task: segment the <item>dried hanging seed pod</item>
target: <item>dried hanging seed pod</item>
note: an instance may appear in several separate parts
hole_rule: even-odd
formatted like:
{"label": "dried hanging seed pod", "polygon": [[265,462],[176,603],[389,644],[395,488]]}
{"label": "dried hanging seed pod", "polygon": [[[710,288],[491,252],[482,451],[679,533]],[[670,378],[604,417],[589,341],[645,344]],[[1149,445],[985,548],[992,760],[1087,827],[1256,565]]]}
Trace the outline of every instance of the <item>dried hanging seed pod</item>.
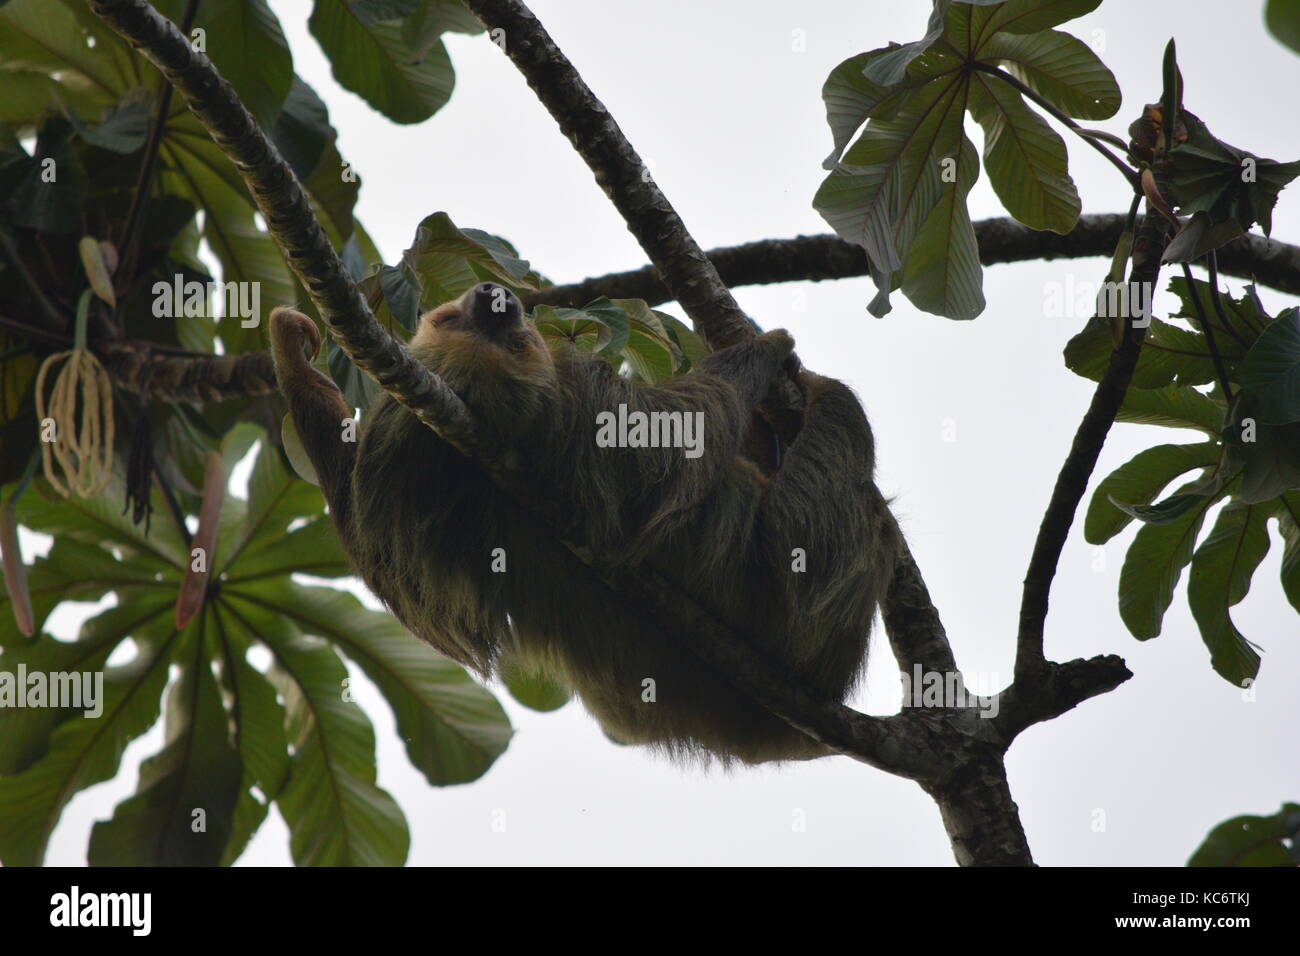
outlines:
{"label": "dried hanging seed pod", "polygon": [[[102,491],[110,479],[114,433],[114,423],[111,380],[97,358],[87,348],[74,349],[47,357],[38,371],[36,383],[36,412],[39,428],[49,419],[55,426],[51,441],[42,436],[42,461],[45,477],[62,496],[94,497]],[[45,400],[45,382],[50,370],[63,361],[55,379],[48,407]],[[81,406],[78,417],[78,399]]]}

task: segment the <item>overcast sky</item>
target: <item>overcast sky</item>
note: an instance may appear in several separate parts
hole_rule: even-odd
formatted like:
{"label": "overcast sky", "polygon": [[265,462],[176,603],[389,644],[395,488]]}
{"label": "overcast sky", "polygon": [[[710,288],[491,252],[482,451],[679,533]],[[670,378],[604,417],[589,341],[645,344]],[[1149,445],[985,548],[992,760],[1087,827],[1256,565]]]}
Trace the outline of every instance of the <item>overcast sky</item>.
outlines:
{"label": "overcast sky", "polygon": [[[1094,282],[1105,273],[1101,259],[995,266],[984,273],[986,313],[964,325],[919,313],[899,294],[884,321],[865,313],[873,288],[868,279],[737,289],[738,300],[763,327],[791,329],[805,365],[848,382],[859,394],[876,431],[879,470],[969,681],[1002,687],[1010,676],[1021,580],[1047,497],[1093,386],[1063,367],[1061,348],[1083,319],[1044,317],[1053,284]],[[1098,554],[1075,527],[1060,564],[1047,629],[1047,652],[1058,661],[1112,652],[1124,656],[1136,677],[1117,690],[1022,735],[1007,757],[1011,784],[1035,858],[1041,865],[1183,864],[1210,826],[1238,813],[1274,813],[1283,801],[1300,799],[1296,750],[1300,627],[1277,582],[1281,551],[1276,539],[1234,621],[1266,652],[1253,703],[1215,674],[1186,605],[1184,578],[1159,638],[1141,645],[1126,632],[1116,608],[1117,580],[1132,527]],[[611,744],[576,702],[554,714],[529,713],[501,693],[518,733],[486,777],[468,786],[434,790],[408,765],[386,704],[368,686],[359,698],[377,726],[380,783],[394,794],[411,823],[411,864],[953,864],[936,806],[915,785],[843,758],[729,773],[680,769],[643,751]],[[922,35],[930,4],[921,0],[611,0],[536,0],[532,7],[650,165],[656,179],[704,248],[829,231],[810,206],[831,144],[819,92],[828,71],[851,54]],[[290,39],[297,71],[326,99],[344,156],[363,178],[357,213],[391,263],[409,243],[422,215],[445,209],[457,224],[500,233],[557,283],[642,266],[646,259],[582,163],[507,59],[483,37],[448,39],[458,81],[450,104],[422,126],[396,127],[337,85],[306,27],[307,2],[271,0]],[[1262,0],[1226,5],[1208,0],[1111,0],[1065,29],[1095,46],[1126,96],[1118,117],[1099,125],[1119,135],[1160,90],[1160,56],[1174,24],[1189,106],[1225,141],[1278,160],[1300,159],[1300,130],[1278,101],[1300,81],[1300,58],[1271,39],[1262,26]],[[158,729],[129,748],[122,775],[75,798],[56,833],[48,863],[82,864],[89,826],[134,789],[136,764],[160,745]],[[1126,185],[1096,153],[1071,141],[1071,170],[1088,214],[1126,210]],[[1193,435],[1122,424],[1112,432],[1093,483],[1152,443],[1197,441]],[[855,705],[877,715],[897,710],[898,671],[882,637]],[[241,862],[287,864],[287,831],[274,811]],[[1300,243],[1298,186],[1276,207],[1276,238]],[[974,219],[1003,214],[984,176],[969,197]],[[68,608],[51,622],[62,637],[80,615]],[[1264,290],[1270,310],[1292,304]]]}

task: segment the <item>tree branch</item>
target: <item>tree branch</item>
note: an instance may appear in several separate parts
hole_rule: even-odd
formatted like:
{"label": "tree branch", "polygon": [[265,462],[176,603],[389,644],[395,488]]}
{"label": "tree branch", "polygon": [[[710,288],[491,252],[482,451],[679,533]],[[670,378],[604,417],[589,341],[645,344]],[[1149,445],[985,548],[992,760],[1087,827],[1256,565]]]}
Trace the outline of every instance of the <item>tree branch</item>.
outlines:
{"label": "tree branch", "polygon": [[575,149],[590,166],[599,184],[621,215],[650,260],[659,268],[669,289],[713,350],[743,341],[752,335],[751,324],[649,173],[648,168],[605,108],[527,6],[514,0],[466,0],[466,5],[490,30],[504,30],[504,49]]}
{"label": "tree branch", "polygon": [[[1110,363],[1079,426],[1070,451],[1060,471],[1036,539],[1023,587],[1015,669],[1015,685],[1029,684],[1041,678],[1045,668],[1043,640],[1050,590],[1066,538],[1078,507],[1132,377],[1149,324],[1136,325],[1125,316],[1125,332],[1120,347],[1112,352]],[[1150,303],[1159,272],[1161,256],[1169,241],[1168,223],[1161,216],[1147,214],[1135,235],[1128,302]]]}
{"label": "tree branch", "polygon": [[[705,253],[729,287],[801,281],[819,281],[869,276],[865,249],[832,235],[814,235],[783,239],[767,239],[730,247],[721,247]],[[1073,231],[1064,235],[1032,230],[1009,218],[985,219],[974,224],[982,265],[1067,258],[1110,257],[1125,224],[1125,214],[1082,215]],[[1243,236],[1218,249],[1219,271],[1284,292],[1300,296],[1300,247],[1254,235]],[[552,286],[523,296],[529,310],[541,304],[577,308],[599,297],[644,299],[652,307],[674,299],[653,265],[638,269]]]}
{"label": "tree branch", "polygon": [[181,357],[163,355],[143,343],[119,342],[95,350],[117,386],[153,401],[164,402],[188,402],[202,404],[267,395],[279,390],[270,353],[260,352],[233,355],[209,355]]}

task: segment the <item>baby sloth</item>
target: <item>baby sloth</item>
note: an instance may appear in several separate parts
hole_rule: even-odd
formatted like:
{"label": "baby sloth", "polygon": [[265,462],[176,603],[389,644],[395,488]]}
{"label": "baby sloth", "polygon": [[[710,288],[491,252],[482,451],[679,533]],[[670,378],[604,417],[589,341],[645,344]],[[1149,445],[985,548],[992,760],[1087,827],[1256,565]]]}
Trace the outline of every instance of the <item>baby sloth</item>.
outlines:
{"label": "baby sloth", "polygon": [[[873,437],[853,392],[837,381],[803,372],[798,379],[807,403],[802,429],[775,470],[767,471],[743,452],[751,416],[794,347],[781,329],[706,356],[690,373],[657,385],[635,383],[565,340],[545,343],[512,292],[485,282],[423,316],[409,349],[461,397],[479,423],[498,432],[518,452],[524,473],[572,517],[564,532],[626,568],[649,567],[668,578],[809,691],[841,701],[862,673],[873,615],[894,568],[896,528],[873,478]],[[678,758],[709,757],[753,763],[821,756],[827,751],[753,702],[696,658],[642,608],[613,592],[478,467],[384,394],[362,419],[359,443],[342,442],[343,420],[353,415],[336,386],[308,363],[320,343],[314,323],[300,313],[279,309],[270,319],[276,371],[305,449],[314,464],[345,548],[365,581],[408,629],[443,653],[487,676],[504,653],[514,664],[570,685],[611,737],[621,742],[653,745]]]}

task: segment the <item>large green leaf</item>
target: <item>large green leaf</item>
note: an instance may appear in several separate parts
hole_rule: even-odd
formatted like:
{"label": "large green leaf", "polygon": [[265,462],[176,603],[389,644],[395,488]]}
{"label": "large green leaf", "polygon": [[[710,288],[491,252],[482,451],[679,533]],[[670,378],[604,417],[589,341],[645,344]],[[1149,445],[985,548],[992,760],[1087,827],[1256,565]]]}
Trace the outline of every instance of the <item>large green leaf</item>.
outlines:
{"label": "large green leaf", "polygon": [[512,734],[508,718],[495,698],[471,679],[464,669],[415,639],[389,615],[366,610],[354,596],[325,588],[309,588],[292,584],[274,591],[274,610],[290,619],[303,633],[324,637],[358,664],[375,683],[390,705],[411,761],[434,786],[472,781],[482,775],[505,749]]}
{"label": "large green leaf", "polygon": [[978,245],[965,198],[980,173],[975,147],[963,133],[956,163],[947,166],[939,202],[932,208],[913,239],[902,282],[902,291],[918,309],[956,319],[974,319],[985,307]]}
{"label": "large green leaf", "polygon": [[865,132],[823,183],[814,200],[814,206],[841,236],[866,248],[879,293],[870,307],[872,314],[883,315],[889,311],[888,294],[897,284],[916,232],[941,197],[943,158],[960,160],[963,135],[964,83],[951,54],[935,53],[917,61],[923,69],[937,71],[937,80],[918,89],[903,110],[888,120],[871,120]]}
{"label": "large green leaf", "polygon": [[[965,197],[977,174],[978,162],[967,163],[963,122],[967,109],[985,128],[985,159],[991,182],[1010,213],[1033,228],[1068,232],[1076,223],[1081,205],[1068,171],[1064,142],[1022,99],[1023,86],[1065,112],[1086,117],[1109,117],[1119,106],[1119,92],[1112,75],[1084,44],[1049,28],[1095,8],[1101,0],[980,0],[968,3],[935,0],[926,35],[914,44],[886,46],[851,58],[837,66],[822,89],[835,148],[825,164],[831,171],[814,198],[814,207],[842,237],[865,248],[878,293],[868,307],[873,315],[888,313],[890,293],[900,286],[917,307],[953,318],[971,318],[983,308],[978,262]],[[865,127],[853,146],[844,146],[864,122]],[[942,177],[958,167],[957,180]]]}
{"label": "large green leaf", "polygon": [[480,280],[480,275],[470,265],[477,266],[493,278],[513,288],[536,288],[531,279],[529,263],[517,257],[509,247],[498,238],[479,230],[457,228],[445,212],[437,212],[424,218],[417,227],[415,243],[403,253],[403,263],[418,277],[422,287],[421,302],[423,308],[432,308],[455,298]]}
{"label": "large green leaf", "polygon": [[291,849],[297,865],[402,865],[409,848],[409,834],[402,813],[389,794],[375,785],[374,734],[369,721],[359,707],[343,694],[348,672],[331,648],[306,643],[289,622],[272,611],[242,600],[233,600],[231,605],[248,628],[270,647],[277,663],[271,676],[285,698],[293,753],[290,777],[276,800],[291,834]]}
{"label": "large green leaf", "polygon": [[1257,676],[1260,660],[1255,648],[1237,629],[1230,617],[1230,608],[1240,602],[1249,590],[1252,576],[1269,549],[1267,522],[1271,507],[1232,502],[1222,509],[1212,531],[1195,551],[1189,573],[1188,600],[1202,637],[1210,651],[1214,670],[1236,687]]}
{"label": "large green leaf", "polygon": [[[265,0],[204,0],[198,7],[195,28],[203,31],[204,50],[222,75],[235,89],[246,107],[265,128],[275,120],[294,79],[292,57],[278,19]],[[188,0],[160,0],[154,5],[176,23],[181,24]]]}
{"label": "large green leaf", "polygon": [[236,743],[243,766],[238,798],[231,822],[231,834],[221,860],[222,865],[233,863],[243,851],[248,841],[265,820],[270,802],[278,797],[289,774],[290,764],[285,712],[274,687],[265,675],[252,666],[246,658],[248,642],[240,622],[231,614],[218,611],[213,615],[221,650],[221,673],[223,688],[229,696]]}
{"label": "large green leaf", "polygon": [[110,820],[97,823],[92,830],[88,858],[94,866],[212,866],[220,861],[229,838],[241,776],[241,761],[229,734],[227,720],[216,682],[207,661],[202,658],[182,668],[181,677],[169,690],[166,712],[166,742],[160,753],[141,764],[138,792],[117,806]]}
{"label": "large green leaf", "polygon": [[[1204,497],[1199,505],[1168,524],[1144,524],[1138,531],[1126,555],[1119,581],[1119,607],[1121,616],[1132,635],[1142,641],[1160,635],[1163,616],[1170,604],[1183,568],[1190,562],[1201,526],[1215,498]],[[1179,494],[1192,493],[1195,483],[1179,488]]]}
{"label": "large green leaf", "polygon": [[1192,261],[1259,223],[1266,236],[1271,232],[1271,218],[1280,190],[1300,174],[1300,161],[1283,163],[1260,157],[1219,140],[1198,117],[1184,109],[1179,112],[1179,124],[1185,128],[1186,135],[1167,150],[1162,167],[1161,190],[1180,213],[1191,218],[1165,250],[1163,261]]}
{"label": "large green leaf", "polygon": [[1217,438],[1222,430],[1224,421],[1224,409],[1210,397],[1192,387],[1172,386],[1150,389],[1129,388],[1115,420],[1123,422],[1156,425],[1174,428],[1195,428]]}
{"label": "large green leaf", "polygon": [[1290,492],[1278,497],[1274,502],[1274,513],[1278,520],[1278,530],[1284,545],[1280,578],[1284,592],[1293,607],[1300,613],[1300,492]]}
{"label": "large green leaf", "polygon": [[1300,420],[1300,310],[1289,308],[1261,333],[1237,369],[1235,377],[1244,389],[1253,392],[1257,400],[1257,414],[1261,422],[1279,425]]}
{"label": "large green leaf", "polygon": [[1081,210],[1081,201],[1067,170],[1068,158],[1064,141],[1039,115],[1027,107],[1018,92],[997,77],[981,73],[973,76],[969,92],[969,110],[985,132],[985,164],[993,187],[1003,205],[1012,216],[1031,228],[1066,233],[1074,227]]}
{"label": "large green leaf", "polygon": [[428,118],[449,100],[454,80],[451,62],[442,43],[416,39],[421,54],[414,56],[400,20],[374,20],[358,13],[356,5],[342,0],[316,0],[309,22],[309,28],[331,63],[334,77],[343,86],[359,95],[374,108],[396,123],[418,123]]}
{"label": "large green leaf", "polygon": [[87,623],[83,629],[93,635],[98,628],[117,633],[125,632],[156,639],[156,650],[147,649],[133,664],[104,672],[101,715],[94,719],[76,718],[63,721],[53,732],[48,752],[33,764],[15,775],[0,777],[0,859],[7,865],[39,865],[49,839],[66,803],[79,791],[115,776],[125,747],[157,721],[161,693],[166,682],[171,641],[177,636],[170,622],[171,602],[154,597],[150,602],[142,597],[127,601]]}
{"label": "large green leaf", "polygon": [[1027,35],[995,34],[982,47],[983,58],[1001,65],[1054,106],[1068,115],[1089,120],[1107,119],[1118,111],[1122,98],[1115,77],[1087,45],[1073,36],[1053,30]]}
{"label": "large green leaf", "polygon": [[73,0],[12,0],[0,9],[0,61],[6,69],[30,69],[47,73],[62,86],[91,92],[91,101],[107,107],[132,87],[144,85],[146,78],[156,74],[138,58],[80,2]]}
{"label": "large green leaf", "polygon": [[1086,515],[1084,527],[1085,540],[1093,544],[1103,544],[1127,526],[1133,516],[1115,504],[1145,504],[1153,500],[1165,486],[1184,473],[1199,468],[1216,466],[1220,456],[1219,446],[1211,442],[1194,445],[1160,445],[1144,450],[1104,479],[1095,490]]}
{"label": "large green leaf", "polygon": [[[293,574],[340,576],[350,572],[327,517],[319,490],[289,476],[276,450],[265,445],[253,465],[247,501],[226,498],[213,563],[214,585],[186,631],[175,632],[174,611],[189,552],[160,503],[147,533],[121,515],[119,488],[98,499],[54,500],[29,491],[19,502],[19,519],[28,527],[55,534],[55,545],[32,566],[33,604],[38,623],[59,600],[115,594],[119,605],[89,620],[74,643],[22,638],[0,599],[0,700],[19,669],[69,672],[102,671],[109,655],[130,640],[139,651],[133,664],[107,672],[104,717],[85,721],[73,707],[0,707],[0,861],[35,864],[69,797],[114,773],[123,748],[156,720],[169,668],[179,665],[181,677],[168,698],[167,743],[141,767],[140,787],[92,837],[92,863],[232,863],[277,801],[290,826],[296,860],[315,863],[401,863],[407,846],[406,826],[392,798],[374,785],[374,739],[367,719],[346,697],[341,650],[358,663],[391,705],[412,761],[433,784],[446,785],[478,778],[507,746],[512,731],[500,704],[461,669],[409,635],[387,614],[367,610],[350,594],[294,583]],[[228,434],[222,449],[228,467],[263,433],[243,424]],[[270,650],[277,664],[270,676],[253,667],[247,652],[258,644]]]}

